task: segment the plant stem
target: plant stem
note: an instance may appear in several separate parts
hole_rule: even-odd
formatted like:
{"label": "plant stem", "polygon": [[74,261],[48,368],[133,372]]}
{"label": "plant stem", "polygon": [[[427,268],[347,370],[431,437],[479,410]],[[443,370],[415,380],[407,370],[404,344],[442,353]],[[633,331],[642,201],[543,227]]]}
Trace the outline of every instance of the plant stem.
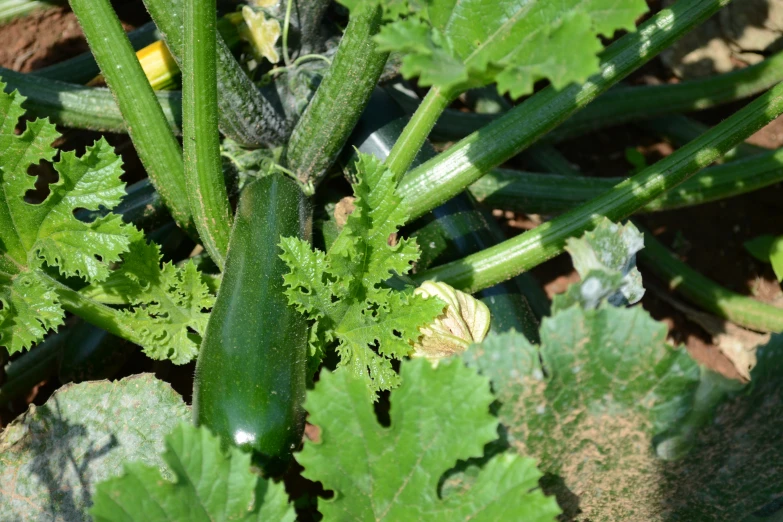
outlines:
{"label": "plant stem", "polygon": [[[575,115],[546,137],[547,141],[555,142],[596,130],[617,125],[631,121],[705,109],[756,95],[783,80],[783,52],[780,52],[759,63],[742,69],[701,79],[684,81],[680,83],[642,86],[626,86],[613,88],[601,96],[583,110]],[[433,136],[444,141],[459,140],[500,118],[502,114],[487,114],[469,113],[447,109],[438,121],[433,130]],[[419,100],[405,96],[402,92],[395,92],[395,99],[410,112],[414,112]],[[607,59],[605,53],[602,58]]]}
{"label": "plant stem", "polygon": [[[671,115],[663,117],[638,122],[638,126],[644,129],[658,134],[665,137],[673,142],[676,146],[681,146],[694,139],[708,130],[708,126],[698,121],[683,115]],[[734,149],[730,151],[724,156],[723,161],[729,161],[735,159],[747,157],[769,151],[767,149],[747,143],[741,143]]]}
{"label": "plant stem", "polygon": [[286,0],[286,8],[283,27],[282,32],[282,47],[284,63],[287,68],[292,64],[290,57],[288,47],[289,30],[291,21],[291,13],[293,2],[293,0]]}
{"label": "plant stem", "polygon": [[193,230],[193,222],[184,181],[184,168],[180,146],[170,128],[131,46],[111,5],[109,0],[71,0],[70,4],[80,23],[93,53],[127,123],[130,136],[148,175],[168,207],[177,223],[186,230]]}
{"label": "plant stem", "polygon": [[288,145],[286,156],[288,166],[295,172],[301,183],[317,185],[325,176],[346,142],[365,108],[383,70],[388,54],[379,52],[372,38],[378,31],[382,22],[382,9],[374,2],[363,2],[352,11],[350,20],[332,64],[294,130]]}
{"label": "plant stem", "polygon": [[188,197],[202,244],[218,267],[223,270],[231,231],[232,213],[223,176],[218,122],[216,50],[216,0],[185,0],[184,22],[185,30],[183,46],[183,136],[185,163],[185,178]]}
{"label": "plant stem", "polygon": [[644,266],[666,282],[669,287],[703,308],[738,325],[758,331],[779,333],[783,331],[783,309],[732,292],[699,273],[678,259],[650,233],[645,231],[645,248],[637,254]]}
{"label": "plant stem", "polygon": [[56,292],[63,309],[78,316],[87,322],[112,334],[139,345],[145,345],[137,333],[138,325],[131,321],[120,311],[92,300],[83,296],[78,292],[50,277],[43,272],[39,270],[38,275],[45,280]]}
{"label": "plant stem", "polygon": [[443,92],[440,88],[434,87],[429,90],[426,96],[413,115],[393,147],[386,161],[386,165],[395,175],[398,180],[406,173],[427,139],[432,128],[442,113],[455,98],[452,94]]}
{"label": "plant stem", "polygon": [[[30,74],[44,78],[72,83],[83,84],[88,82],[100,73],[100,69],[92,54],[88,51],[63,61],[32,71]],[[138,51],[160,39],[160,35],[154,23],[149,22],[126,34],[134,50]]]}
{"label": "plant stem", "polygon": [[[224,134],[245,147],[274,147],[282,144],[288,135],[290,127],[285,117],[273,102],[264,97],[234,58],[231,51],[222,38],[217,36],[217,56],[218,98],[220,128]],[[170,51],[179,64],[181,69],[184,51],[184,0],[143,0],[153,20],[163,34]]]}
{"label": "plant stem", "polygon": [[485,173],[522,151],[628,74],[639,67],[692,28],[713,14],[730,0],[694,0],[677,2],[672,8],[663,10],[641,25],[638,31],[625,36],[607,48],[603,54],[599,72],[580,85],[573,84],[557,92],[551,87],[544,89],[487,126],[465,138],[443,153],[410,172],[401,182],[399,190],[410,210],[411,219],[418,217],[462,191]]}
{"label": "plant stem", "polygon": [[7,23],[18,17],[24,16],[36,10],[49,9],[55,7],[64,3],[64,0],[60,1],[56,0],[4,0],[0,6],[0,24]]}
{"label": "plant stem", "polygon": [[[502,169],[495,169],[469,187],[469,192],[487,207],[537,214],[561,213],[600,195],[622,182],[624,178],[579,177],[525,172]],[[640,212],[652,212],[692,206],[740,195],[772,185],[783,181],[783,148],[735,161],[710,167],[639,209]]]}
{"label": "plant stem", "polygon": [[472,292],[485,288],[523,272],[562,252],[566,239],[577,236],[595,225],[602,215],[616,222],[630,215],[711,163],[783,112],[783,84],[779,84],[763,95],[689,144],[598,197],[583,205],[557,218],[521,235],[459,261],[451,263],[417,274],[416,280],[435,279],[444,281],[459,289]]}

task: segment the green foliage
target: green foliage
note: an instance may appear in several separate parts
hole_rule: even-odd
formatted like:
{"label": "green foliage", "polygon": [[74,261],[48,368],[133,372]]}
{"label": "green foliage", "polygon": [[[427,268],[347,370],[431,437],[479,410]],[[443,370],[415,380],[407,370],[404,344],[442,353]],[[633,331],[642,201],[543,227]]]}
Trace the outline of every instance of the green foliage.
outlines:
{"label": "green foliage", "polygon": [[189,419],[190,412],[180,396],[167,384],[147,373],[114,382],[105,381],[68,385],[60,389],[42,406],[31,406],[28,411],[6,427],[0,436],[0,511],[2,520],[74,522],[90,520],[87,513],[99,482],[110,477],[125,461],[136,460],[155,468],[161,464],[159,454],[162,450],[164,436],[179,423]]}
{"label": "green foliage", "polygon": [[745,248],[757,259],[766,263],[770,263],[779,282],[783,280],[783,236],[776,237],[769,235],[762,235],[744,243]]}
{"label": "green foliage", "polygon": [[[50,145],[59,135],[52,124],[45,120],[36,120],[28,124],[21,135],[15,135],[16,124],[24,112],[20,105],[25,99],[16,92],[9,94],[2,92],[0,98],[0,241],[0,343],[13,353],[29,348],[43,337],[47,331],[61,325],[64,314],[57,298],[39,269],[46,265],[57,268],[62,276],[79,277],[89,282],[100,281],[108,277],[111,264],[120,260],[120,255],[128,250],[131,226],[123,224],[121,216],[110,214],[87,223],[75,219],[73,212],[80,208],[94,211],[102,207],[111,209],[118,204],[124,193],[124,184],[120,181],[121,161],[104,139],[99,140],[79,159],[73,152],[63,153],[54,165],[60,177],[59,181],[50,185],[50,194],[42,203],[32,204],[25,200],[26,193],[34,189],[36,178],[27,174],[28,168],[43,161],[51,161],[57,152]],[[0,91],[6,87],[0,83]]]}
{"label": "green foliage", "polygon": [[439,497],[439,480],[458,460],[482,456],[484,445],[497,438],[497,421],[488,411],[493,399],[487,379],[479,376],[455,358],[434,368],[428,361],[419,359],[402,363],[403,384],[391,394],[391,425],[387,428],[380,425],[373,408],[366,400],[363,384],[342,372],[324,372],[314,391],[309,393],[305,408],[311,412],[310,421],[320,428],[320,442],[308,442],[296,459],[305,467],[304,476],[321,482],[336,493],[334,500],[321,502],[320,509],[326,520],[378,520],[393,521],[422,520],[435,521],[470,520],[474,521],[523,520],[527,522],[550,521],[559,513],[555,499],[544,496],[537,486],[541,475],[532,459],[508,454],[494,457],[483,467],[472,486]]}
{"label": "green foliage", "polygon": [[[566,0],[558,2],[538,0],[366,0],[381,4],[390,23],[383,27],[376,39],[381,49],[404,53],[401,71],[406,78],[417,77],[422,85],[434,85],[455,94],[471,88],[497,82],[499,91],[515,98],[532,92],[534,83],[541,79],[548,79],[558,89],[572,82],[581,82],[598,70],[598,53],[603,49],[598,35],[611,37],[617,29],[633,30],[637,18],[648,10],[644,0]],[[352,7],[359,2],[342,0],[345,5]]]}
{"label": "green foliage", "polygon": [[396,192],[396,182],[392,173],[373,156],[361,155],[358,165],[359,181],[355,186],[355,209],[337,238],[327,253],[312,249],[308,242],[295,238],[283,238],[281,245],[284,259],[292,271],[285,277],[289,302],[315,322],[312,338],[312,356],[318,362],[328,343],[337,340],[341,366],[348,367],[355,376],[362,377],[373,400],[377,391],[393,388],[399,384],[400,378],[391,365],[391,359],[402,359],[412,351],[412,345],[420,336],[419,328],[431,323],[444,310],[444,303],[434,298],[426,299],[407,291],[392,290],[382,284],[394,274],[405,275],[420,254],[414,239],[396,239],[395,234],[408,215]]}
{"label": "green foliage", "polygon": [[540,459],[542,470],[562,477],[567,487],[580,498],[579,506],[590,520],[625,520],[635,511],[627,505],[629,490],[638,496],[640,504],[653,502],[654,492],[649,491],[650,480],[655,477],[657,464],[653,450],[653,437],[673,428],[690,409],[699,377],[698,368],[685,351],[672,349],[665,345],[666,326],[653,320],[641,308],[617,309],[604,304],[596,310],[584,310],[577,306],[562,310],[542,322],[540,351],[517,332],[490,337],[482,344],[467,351],[465,357],[491,379],[501,404],[499,417],[508,429],[510,443],[522,453]]}
{"label": "green foliage", "polygon": [[783,458],[780,451],[780,434],[783,429],[783,382],[780,377],[783,370],[783,337],[775,334],[768,344],[758,349],[758,363],[751,374],[751,385],[741,393],[735,394],[718,407],[710,424],[698,434],[696,445],[684,459],[663,464],[656,482],[662,497],[660,504],[661,515],[656,519],[668,522],[709,522],[717,520],[752,522],[779,520],[781,512],[780,491],[783,484]]}
{"label": "green foliage", "polygon": [[176,481],[166,480],[158,468],[140,462],[126,463],[124,475],[99,483],[90,514],[95,522],[147,522],[152,520],[164,522],[258,521],[292,522],[295,518],[293,507],[288,505],[288,499],[282,484],[275,484],[252,473],[250,469],[250,455],[232,447],[225,451],[221,449],[220,440],[205,429],[182,423],[166,438],[163,459],[168,465]]}
{"label": "green foliage", "polygon": [[[605,299],[612,305],[621,306],[637,303],[645,293],[640,272],[636,267],[636,254],[644,247],[644,236],[631,222],[624,225],[615,224],[604,217],[594,230],[586,232],[581,238],[571,238],[567,240],[565,250],[570,254],[575,269],[582,278],[582,282],[569,288],[570,292],[576,286],[579,290],[583,307],[587,301],[593,303],[587,308],[595,308],[599,302]],[[591,283],[590,280],[599,281],[600,284]],[[555,308],[559,301],[555,300]]]}
{"label": "green foliage", "polygon": [[[168,264],[161,268],[160,247],[146,242],[142,233],[122,220],[121,216],[110,213],[91,222],[80,221],[73,215],[76,209],[95,211],[114,208],[125,194],[121,160],[104,139],[99,139],[80,159],[72,152],[62,153],[54,165],[61,179],[49,186],[50,194],[40,204],[26,202],[26,193],[34,188],[35,177],[26,174],[29,166],[54,159],[56,151],[50,144],[59,136],[52,124],[45,120],[34,120],[20,136],[14,132],[24,98],[15,92],[0,94],[0,205],[0,343],[13,353],[29,348],[44,337],[47,331],[62,324],[64,313],[50,279],[51,269],[57,270],[61,276],[81,278],[89,284],[81,295],[105,303],[131,306],[123,312],[125,328],[138,334],[134,340],[141,343],[146,353],[155,359],[169,359],[179,364],[193,360],[201,340],[187,330],[203,333],[208,315],[203,311],[212,307],[213,300],[194,265],[188,263],[181,269]],[[120,260],[122,264],[118,270],[112,270]]]}
{"label": "green foliage", "polygon": [[[187,363],[197,356],[201,336],[205,331],[209,315],[205,310],[212,309],[214,298],[193,262],[189,261],[179,268],[168,262],[161,267],[161,249],[156,243],[148,243],[141,232],[134,230],[129,252],[123,256],[123,264],[104,281],[92,285],[82,291],[83,295],[105,302],[133,306],[124,311],[127,321],[135,327],[144,343],[143,348],[145,353],[152,358],[161,360],[168,359],[177,364]],[[188,329],[194,330],[198,335],[190,334]]]}

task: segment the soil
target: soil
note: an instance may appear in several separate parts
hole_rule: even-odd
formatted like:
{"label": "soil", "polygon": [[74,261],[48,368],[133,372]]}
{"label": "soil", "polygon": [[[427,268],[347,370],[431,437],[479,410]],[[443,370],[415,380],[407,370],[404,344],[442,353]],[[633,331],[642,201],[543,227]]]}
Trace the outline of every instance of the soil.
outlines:
{"label": "soil", "polygon": [[[0,66],[23,72],[29,72],[66,59],[75,55],[88,51],[88,46],[75,15],[66,7],[36,11],[27,16],[18,18],[3,26],[0,32]],[[141,0],[113,2],[126,32],[150,20]]]}

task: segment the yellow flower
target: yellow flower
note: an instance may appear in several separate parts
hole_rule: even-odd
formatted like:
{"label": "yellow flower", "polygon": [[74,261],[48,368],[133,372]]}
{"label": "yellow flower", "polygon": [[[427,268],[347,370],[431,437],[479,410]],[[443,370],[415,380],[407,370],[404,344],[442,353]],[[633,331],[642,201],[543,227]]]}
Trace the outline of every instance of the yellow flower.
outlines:
{"label": "yellow flower", "polygon": [[280,58],[275,46],[281,34],[281,27],[279,21],[274,18],[267,20],[264,12],[260,10],[255,12],[250,6],[244,5],[242,11],[242,15],[245,23],[240,30],[242,37],[252,45],[257,59],[266,58],[270,63],[275,64],[279,62]]}

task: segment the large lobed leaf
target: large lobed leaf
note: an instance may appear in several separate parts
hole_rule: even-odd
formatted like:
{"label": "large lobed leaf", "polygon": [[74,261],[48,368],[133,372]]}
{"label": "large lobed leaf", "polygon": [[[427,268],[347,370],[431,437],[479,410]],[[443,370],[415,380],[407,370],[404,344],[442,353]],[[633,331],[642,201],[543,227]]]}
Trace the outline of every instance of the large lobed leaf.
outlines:
{"label": "large lobed leaf", "polygon": [[482,456],[484,445],[497,438],[497,420],[488,411],[493,399],[488,382],[456,358],[434,367],[424,359],[402,362],[403,384],[391,394],[391,420],[389,428],[380,426],[372,405],[366,401],[364,385],[342,372],[323,372],[315,390],[308,394],[306,409],[311,412],[310,421],[320,428],[320,442],[306,442],[303,451],[295,457],[305,467],[304,476],[321,482],[336,493],[333,500],[321,502],[319,508],[325,520],[442,521],[465,520],[478,521],[523,520],[527,522],[551,521],[560,513],[553,498],[544,496],[537,485],[541,475],[532,459],[509,454],[496,456],[485,465],[469,488],[454,489],[445,494],[439,491],[440,478],[461,459]]}
{"label": "large lobed leaf", "polygon": [[94,499],[95,503],[90,512],[95,522],[168,522],[257,521],[294,522],[295,512],[288,502],[284,486],[262,478],[251,472],[251,456],[234,447],[225,450],[221,448],[220,440],[203,427],[198,428],[182,422],[166,438],[163,458],[176,480],[167,481],[157,468],[140,462],[126,463],[124,475],[99,483]]}
{"label": "large lobed leaf", "polygon": [[382,284],[394,274],[403,275],[410,270],[419,253],[415,240],[394,238],[398,229],[405,221],[407,213],[396,191],[396,182],[392,173],[373,156],[361,154],[358,166],[360,180],[354,187],[356,197],[354,210],[340,234],[327,253],[312,250],[307,242],[294,238],[282,239],[283,258],[291,269],[285,278],[289,303],[315,321],[313,355],[318,361],[327,343],[337,339],[341,366],[350,368],[354,375],[362,377],[373,400],[377,391],[393,388],[399,384],[399,375],[392,369],[391,359],[401,359],[411,353],[414,342],[421,336],[419,328],[430,323],[443,312],[445,304],[436,298],[426,299],[409,291],[392,290]]}
{"label": "large lobed leaf", "polygon": [[[56,268],[62,276],[81,278],[89,284],[81,295],[103,303],[126,306],[124,327],[138,333],[136,337],[147,354],[156,359],[169,359],[180,365],[195,358],[203,331],[214,299],[201,280],[199,272],[190,263],[179,269],[167,264],[162,269],[160,249],[156,244],[147,244],[143,234],[116,214],[108,213],[90,222],[81,221],[73,215],[77,209],[105,212],[114,208],[125,194],[121,160],[104,139],[100,139],[79,158],[72,152],[62,153],[54,165],[60,179],[49,186],[50,194],[40,204],[26,202],[26,193],[34,188],[36,177],[26,174],[30,166],[54,159],[56,151],[50,144],[60,135],[47,120],[30,121],[21,135],[15,135],[15,127],[23,112],[21,105],[25,99],[16,92],[4,93],[5,85],[0,82],[0,346],[5,346],[12,354],[30,347],[63,322],[64,312],[48,277],[42,269]],[[111,270],[120,260],[122,264],[119,270]]]}
{"label": "large lobed leaf", "polygon": [[140,460],[148,466],[156,467],[161,464],[159,454],[163,448],[163,437],[177,424],[190,418],[189,410],[180,396],[166,383],[146,374],[111,382],[105,381],[68,385],[60,389],[42,406],[30,406],[29,410],[5,428],[0,437],[0,519],[11,521],[34,521],[73,522],[90,520],[87,511],[92,503],[98,482],[120,472],[123,463],[132,460]]}
{"label": "large lobed leaf", "polygon": [[582,511],[584,519],[593,521],[646,520],[659,510],[658,467],[653,440],[656,435],[676,436],[677,426],[691,410],[699,380],[699,369],[684,350],[675,350],[666,345],[666,325],[655,322],[642,308],[622,309],[604,304],[593,310],[585,310],[575,304],[542,321],[540,351],[521,334],[514,332],[491,337],[465,353],[466,359],[491,379],[500,402],[499,417],[508,430],[509,443],[522,454],[539,458],[542,470],[562,478],[567,488],[578,497],[578,505],[565,503],[566,512]]}
{"label": "large lobed leaf", "polygon": [[35,270],[45,265],[57,268],[63,276],[78,276],[90,282],[103,280],[109,275],[110,267],[128,249],[130,226],[124,224],[119,216],[111,214],[88,223],[74,218],[74,211],[81,208],[96,211],[102,207],[110,209],[117,205],[124,194],[124,184],[119,180],[122,170],[121,161],[104,139],[99,140],[78,159],[74,152],[63,153],[54,165],[60,179],[49,186],[50,194],[38,205],[25,200],[26,193],[34,189],[36,178],[26,173],[31,166],[54,159],[56,151],[50,145],[59,135],[48,119],[29,122],[21,135],[15,135],[15,127],[23,112],[21,105],[25,99],[16,92],[10,94],[3,92],[5,84],[0,85],[0,343],[13,353],[26,349],[42,338],[46,331],[62,323],[64,313],[55,294]]}
{"label": "large lobed leaf", "polygon": [[[406,78],[417,77],[422,85],[434,85],[455,94],[471,88],[497,82],[499,91],[517,97],[531,93],[536,80],[547,79],[558,89],[572,82],[582,82],[598,70],[598,53],[603,49],[598,35],[611,38],[617,29],[634,30],[636,19],[648,10],[645,0],[446,0],[362,0],[376,2],[383,6],[386,15],[392,22],[383,27],[376,39],[381,49],[404,53],[401,72]],[[350,8],[361,0],[340,0]]]}

